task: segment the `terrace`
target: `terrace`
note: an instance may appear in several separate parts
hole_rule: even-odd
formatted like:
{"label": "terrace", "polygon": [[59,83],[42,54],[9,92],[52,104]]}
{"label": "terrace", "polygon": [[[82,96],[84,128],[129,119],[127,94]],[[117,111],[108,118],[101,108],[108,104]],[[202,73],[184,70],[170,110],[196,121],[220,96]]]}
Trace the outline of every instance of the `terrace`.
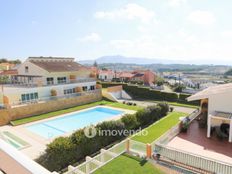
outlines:
{"label": "terrace", "polygon": [[175,148],[179,150],[187,152],[196,154],[197,155],[221,161],[227,163],[232,161],[232,153],[231,148],[232,150],[232,144],[227,141],[229,140],[223,139],[224,140],[219,140],[215,135],[210,138],[207,138],[207,129],[205,128],[200,128],[199,129],[197,120],[194,120],[190,125],[189,129],[188,129],[187,133],[181,133],[170,141],[167,145],[169,147]]}

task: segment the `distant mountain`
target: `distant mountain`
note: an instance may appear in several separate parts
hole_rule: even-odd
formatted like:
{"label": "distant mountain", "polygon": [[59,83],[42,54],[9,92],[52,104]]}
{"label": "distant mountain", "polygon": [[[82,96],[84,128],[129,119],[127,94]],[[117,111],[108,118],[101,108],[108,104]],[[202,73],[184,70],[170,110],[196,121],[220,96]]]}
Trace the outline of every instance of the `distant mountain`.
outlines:
{"label": "distant mountain", "polygon": [[138,57],[127,57],[119,55],[115,55],[111,56],[103,56],[98,58],[94,60],[90,60],[78,61],[82,64],[93,64],[95,60],[98,64],[109,63],[117,63],[130,64],[134,63],[132,64],[173,64],[181,62],[184,63],[181,59],[181,61],[175,60],[159,59],[154,59]]}

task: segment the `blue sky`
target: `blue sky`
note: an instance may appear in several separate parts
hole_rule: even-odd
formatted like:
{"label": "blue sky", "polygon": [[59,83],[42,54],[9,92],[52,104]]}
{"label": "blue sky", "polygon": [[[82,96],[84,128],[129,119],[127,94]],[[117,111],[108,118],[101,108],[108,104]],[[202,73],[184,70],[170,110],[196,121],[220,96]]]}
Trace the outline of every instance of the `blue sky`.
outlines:
{"label": "blue sky", "polygon": [[67,56],[76,57],[78,60],[91,59],[106,55],[113,55],[117,54],[129,56],[191,61],[195,63],[212,63],[223,64],[228,63],[232,64],[232,30],[231,11],[232,1],[228,0],[219,1],[219,0],[135,0],[70,0],[66,1],[62,0],[8,0],[10,1],[0,0],[0,57],[25,59],[30,56]]}

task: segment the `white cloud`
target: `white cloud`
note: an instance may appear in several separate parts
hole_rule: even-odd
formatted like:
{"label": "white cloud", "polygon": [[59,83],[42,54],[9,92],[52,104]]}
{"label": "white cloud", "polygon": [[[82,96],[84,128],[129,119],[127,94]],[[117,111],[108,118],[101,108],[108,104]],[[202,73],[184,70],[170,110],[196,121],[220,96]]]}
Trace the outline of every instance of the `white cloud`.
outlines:
{"label": "white cloud", "polygon": [[129,40],[125,40],[127,39],[123,40],[112,40],[110,41],[110,45],[111,45],[117,49],[127,49],[135,47],[134,46],[134,42]]}
{"label": "white cloud", "polygon": [[226,38],[229,37],[231,38],[232,36],[232,31],[225,31],[221,32],[221,35]]}
{"label": "white cloud", "polygon": [[169,0],[168,5],[173,7],[177,7],[181,6],[181,5],[186,3],[186,0]]}
{"label": "white cloud", "polygon": [[84,38],[77,39],[80,40],[82,42],[99,42],[101,40],[101,36],[97,33],[90,33],[90,34],[83,37]]}
{"label": "white cloud", "polygon": [[199,10],[195,11],[189,14],[189,16],[187,17],[189,21],[190,21],[196,24],[203,25],[210,25],[214,23],[215,22],[215,18],[214,14],[208,11],[204,11]]}
{"label": "white cloud", "polygon": [[124,7],[110,11],[100,11],[95,13],[95,18],[99,18],[114,19],[123,19],[132,20],[137,19],[143,22],[151,22],[153,19],[155,22],[155,13],[151,10],[149,10],[144,7],[137,4],[128,4],[124,6]]}

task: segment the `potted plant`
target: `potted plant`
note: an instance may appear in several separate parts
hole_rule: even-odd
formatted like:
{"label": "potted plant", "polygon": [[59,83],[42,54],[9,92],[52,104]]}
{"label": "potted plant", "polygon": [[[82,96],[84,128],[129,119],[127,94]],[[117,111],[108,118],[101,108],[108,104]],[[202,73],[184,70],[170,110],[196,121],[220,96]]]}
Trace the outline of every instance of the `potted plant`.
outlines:
{"label": "potted plant", "polygon": [[186,118],[182,120],[181,125],[181,132],[186,133],[188,129],[190,122],[190,120],[187,116]]}
{"label": "potted plant", "polygon": [[53,96],[57,96],[57,91],[55,89],[51,89],[51,94],[52,98]]}

